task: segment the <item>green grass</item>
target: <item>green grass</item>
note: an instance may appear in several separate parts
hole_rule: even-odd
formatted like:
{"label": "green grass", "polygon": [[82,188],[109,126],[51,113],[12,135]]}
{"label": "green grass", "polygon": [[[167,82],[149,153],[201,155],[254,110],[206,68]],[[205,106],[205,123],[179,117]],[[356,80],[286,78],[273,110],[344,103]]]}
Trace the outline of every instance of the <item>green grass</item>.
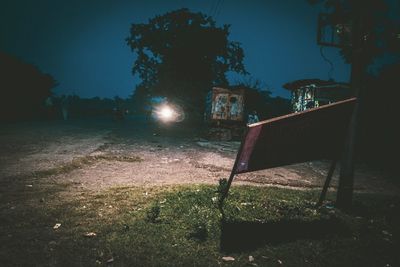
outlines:
{"label": "green grass", "polygon": [[[245,186],[235,186],[231,190],[224,209],[224,224],[217,206],[217,186],[187,186],[121,187],[95,192],[90,191],[70,192],[68,185],[39,185],[32,188],[20,187],[1,191],[0,256],[2,266],[221,266],[387,266],[395,266],[400,264],[397,248],[400,230],[400,198],[371,195],[356,195],[355,210],[352,214],[344,214],[328,206],[317,210],[314,206],[319,192]],[[235,262],[223,262],[222,256],[231,256],[235,258]],[[96,233],[95,237],[85,237],[90,232]],[[52,229],[56,223],[62,223],[58,229]],[[229,250],[221,252],[221,243]],[[254,256],[254,262],[249,262],[249,255]]]}

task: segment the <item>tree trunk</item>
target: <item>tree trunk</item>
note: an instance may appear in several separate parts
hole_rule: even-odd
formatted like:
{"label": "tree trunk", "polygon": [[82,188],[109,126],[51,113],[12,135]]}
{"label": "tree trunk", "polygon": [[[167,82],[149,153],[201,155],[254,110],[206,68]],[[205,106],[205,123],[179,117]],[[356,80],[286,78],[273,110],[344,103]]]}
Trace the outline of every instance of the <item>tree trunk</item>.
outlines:
{"label": "tree trunk", "polygon": [[344,151],[341,162],[341,167],[340,171],[339,184],[337,195],[336,206],[340,209],[344,210],[348,210],[352,207],[352,202],[354,182],[354,170],[355,148],[357,130],[359,107],[359,103],[357,102],[354,109],[350,123],[349,128],[347,139],[345,145]]}
{"label": "tree trunk", "polygon": [[355,19],[354,24],[352,40],[353,50],[351,76],[351,88],[354,96],[358,98],[351,118],[342,158],[339,180],[339,185],[337,195],[336,205],[339,209],[348,210],[352,207],[352,203],[354,183],[354,172],[355,150],[357,135],[357,130],[359,118],[359,113],[361,101],[360,93],[362,87],[362,83],[365,71],[366,63],[365,55],[362,43],[362,28],[361,14],[357,14],[359,16]]}

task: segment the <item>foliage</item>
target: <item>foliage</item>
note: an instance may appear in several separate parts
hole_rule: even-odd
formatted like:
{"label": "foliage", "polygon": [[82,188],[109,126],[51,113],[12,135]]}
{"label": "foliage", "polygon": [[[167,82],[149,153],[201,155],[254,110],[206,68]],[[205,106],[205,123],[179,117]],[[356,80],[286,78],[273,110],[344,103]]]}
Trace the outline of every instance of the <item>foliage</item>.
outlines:
{"label": "foliage", "polygon": [[112,99],[110,98],[102,98],[98,97],[88,98],[82,98],[77,95],[64,95],[62,96],[56,96],[52,97],[52,101],[54,106],[55,112],[52,117],[55,118],[61,118],[61,110],[62,102],[64,101],[63,105],[67,107],[69,113],[69,117],[74,118],[80,118],[100,116],[113,116],[113,110],[117,108],[118,110],[126,111],[130,114],[135,112],[135,107],[130,98],[124,99],[117,96]]}
{"label": "foliage", "polygon": [[0,98],[0,120],[28,119],[38,115],[43,111],[45,99],[52,95],[52,90],[57,84],[53,77],[51,75],[42,73],[37,67],[22,61],[14,57],[1,52],[0,53],[0,69],[1,77],[0,86],[2,89],[2,94]]}
{"label": "foliage", "polygon": [[165,96],[186,105],[187,107],[202,110],[206,93],[212,85],[227,85],[226,71],[234,71],[240,73],[246,73],[243,63],[244,53],[239,43],[228,40],[230,25],[225,25],[218,27],[212,17],[199,13],[192,12],[187,9],[179,9],[151,19],[146,23],[131,25],[130,35],[126,40],[128,44],[137,55],[132,71],[134,75],[138,75],[141,81],[136,90],[135,96],[142,98],[158,95]]}
{"label": "foliage", "polygon": [[263,85],[261,81],[250,77],[247,78],[240,81],[237,81],[237,85],[232,88],[241,88],[245,90],[245,112],[248,113],[255,111],[257,112],[260,120],[267,119],[287,114],[291,112],[291,106],[289,100],[281,97],[272,97],[270,91],[267,86]]}
{"label": "foliage", "polygon": [[210,216],[210,212],[214,213],[214,211],[210,210],[210,207],[203,205],[200,202],[189,209],[188,216],[188,220],[190,221],[189,228],[188,238],[189,238],[205,242],[208,236],[210,230],[211,232],[212,222]]}
{"label": "foliage", "polygon": [[228,183],[227,179],[223,178],[221,178],[220,180],[219,178],[219,183],[217,189],[217,193],[220,194],[224,193],[227,187]]}
{"label": "foliage", "polygon": [[364,102],[360,109],[360,123],[359,127],[360,139],[358,143],[358,147],[360,158],[370,164],[379,167],[388,174],[399,184],[400,180],[397,174],[397,156],[397,148],[394,144],[398,143],[398,139],[400,135],[398,124],[398,112],[397,108],[399,99],[399,94],[396,88],[400,83],[400,63],[385,66],[378,76],[368,76],[366,80],[366,85],[360,96]]}
{"label": "foliage", "polygon": [[150,222],[154,223],[158,221],[160,213],[160,207],[157,203],[150,207],[146,214],[147,220]]}
{"label": "foliage", "polygon": [[217,199],[218,207],[221,208],[222,208],[223,203],[222,201],[225,193],[228,186],[228,180],[224,178],[220,179],[219,178],[219,183],[216,191],[218,195]]}
{"label": "foliage", "polygon": [[[400,22],[397,17],[400,11],[400,7],[396,1],[356,0],[308,0],[309,3],[314,4],[322,3],[329,12],[332,21],[336,21],[341,20],[348,21],[353,24],[353,30],[354,34],[359,35],[353,41],[353,46],[363,47],[365,64],[371,64],[374,59],[382,56],[386,53],[395,53],[400,54],[400,40],[399,36],[400,30]],[[353,47],[346,47],[341,49],[341,53],[347,62],[352,62]],[[357,32],[356,27],[360,30]]]}

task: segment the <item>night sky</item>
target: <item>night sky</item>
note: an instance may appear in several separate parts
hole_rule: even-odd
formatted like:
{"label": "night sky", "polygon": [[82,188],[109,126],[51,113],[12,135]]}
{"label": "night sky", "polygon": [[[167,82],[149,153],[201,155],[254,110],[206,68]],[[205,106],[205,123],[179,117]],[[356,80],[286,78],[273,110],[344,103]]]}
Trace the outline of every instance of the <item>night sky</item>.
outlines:
{"label": "night sky", "polygon": [[[255,1],[213,0],[194,1],[172,0],[113,1],[109,0],[84,1],[74,0],[65,1],[49,0],[26,1],[18,0],[7,0],[2,2],[0,13],[1,50],[37,66],[44,72],[52,74],[59,83],[55,94],[76,94],[82,97],[112,97],[116,96],[125,97],[131,95],[139,79],[132,76],[131,70],[135,56],[130,50],[125,41],[132,23],[145,23],[149,18],[177,9],[185,7],[193,11],[214,15],[218,25],[231,24],[230,40],[240,42],[245,52],[245,66],[253,78],[261,80],[275,95],[289,97],[288,92],[281,88],[283,84],[297,79],[312,78],[329,79],[330,64],[324,60],[316,43],[317,16],[319,12],[319,7],[309,5],[306,0],[259,0]],[[350,74],[350,66],[344,63],[339,54],[339,50],[334,48],[324,48],[324,54],[335,65],[331,77],[337,81],[348,82]],[[230,81],[234,82],[241,78],[236,75],[229,74]]]}

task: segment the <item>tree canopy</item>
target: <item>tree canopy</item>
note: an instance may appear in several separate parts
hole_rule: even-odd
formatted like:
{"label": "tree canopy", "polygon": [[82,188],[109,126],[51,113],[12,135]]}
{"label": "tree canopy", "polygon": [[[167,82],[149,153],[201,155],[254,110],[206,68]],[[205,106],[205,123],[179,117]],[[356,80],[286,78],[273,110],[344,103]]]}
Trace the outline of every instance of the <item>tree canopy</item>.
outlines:
{"label": "tree canopy", "polygon": [[266,84],[257,79],[251,77],[247,77],[236,81],[236,85],[230,88],[237,89],[244,89],[245,95],[245,112],[250,113],[256,111],[260,120],[270,119],[271,118],[281,116],[287,114],[291,112],[291,107],[290,100],[277,96],[278,97],[273,97],[271,92]]}
{"label": "tree canopy", "polygon": [[14,57],[1,52],[0,53],[0,67],[1,79],[0,86],[2,89],[2,95],[0,98],[0,120],[26,119],[39,114],[44,105],[45,99],[52,94],[51,90],[58,84],[51,75],[42,73],[38,68],[30,64],[25,63]]}
{"label": "tree canopy", "polygon": [[181,102],[201,110],[205,95],[212,85],[224,86],[228,84],[226,76],[227,70],[245,74],[246,72],[243,62],[244,55],[243,50],[238,42],[228,41],[230,25],[217,26],[215,21],[211,17],[201,13],[194,13],[186,9],[179,9],[151,19],[146,23],[132,24],[129,37],[125,41],[137,55],[132,71],[134,75],[138,75],[141,81],[136,90],[136,96],[157,95],[165,96],[171,99],[181,100]]}
{"label": "tree canopy", "polygon": [[343,22],[350,23],[352,31],[357,35],[356,40],[351,40],[358,42],[350,46],[346,46],[341,49],[341,53],[345,60],[350,63],[352,62],[352,53],[357,49],[363,47],[365,62],[367,64],[373,63],[374,59],[384,56],[386,54],[400,54],[400,19],[399,21],[400,6],[397,1],[387,0],[380,1],[372,0],[308,0],[309,3],[314,4],[322,3],[329,13],[332,23],[338,23]]}

